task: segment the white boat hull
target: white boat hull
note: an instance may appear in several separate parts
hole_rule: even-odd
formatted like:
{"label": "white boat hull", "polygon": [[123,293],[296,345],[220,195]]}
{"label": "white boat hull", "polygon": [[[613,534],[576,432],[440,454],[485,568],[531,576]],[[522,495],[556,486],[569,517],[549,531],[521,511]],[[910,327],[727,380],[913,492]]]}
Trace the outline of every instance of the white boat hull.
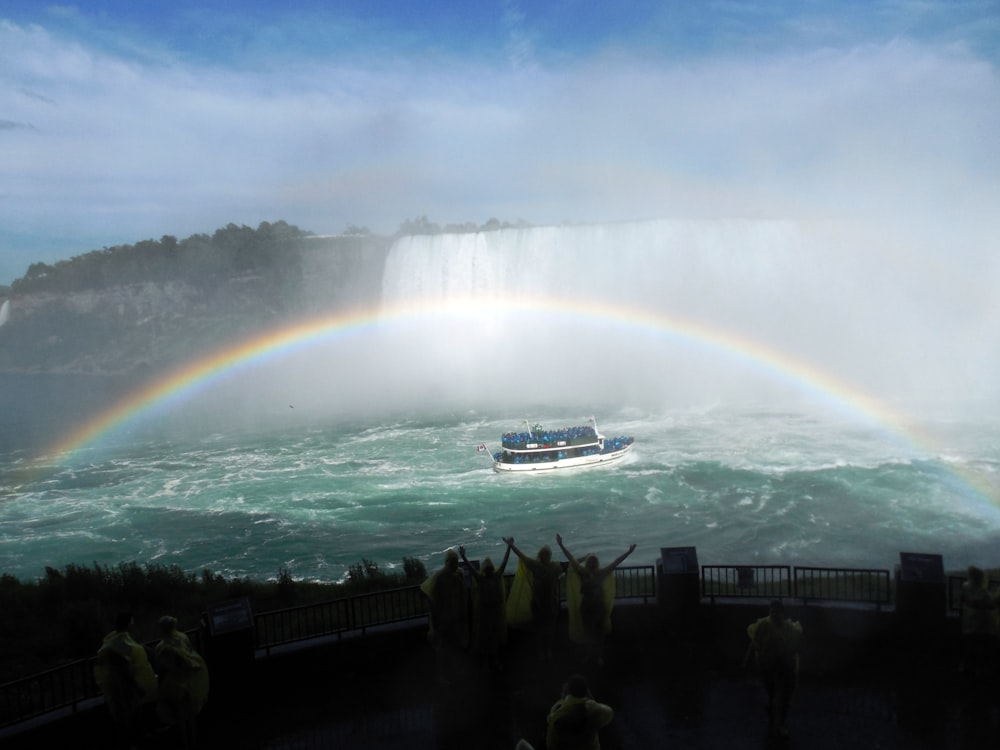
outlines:
{"label": "white boat hull", "polygon": [[609,464],[621,459],[630,453],[633,446],[629,444],[619,450],[606,453],[575,457],[546,462],[506,463],[494,460],[494,471],[499,472],[536,473],[547,473],[559,470],[575,469]]}

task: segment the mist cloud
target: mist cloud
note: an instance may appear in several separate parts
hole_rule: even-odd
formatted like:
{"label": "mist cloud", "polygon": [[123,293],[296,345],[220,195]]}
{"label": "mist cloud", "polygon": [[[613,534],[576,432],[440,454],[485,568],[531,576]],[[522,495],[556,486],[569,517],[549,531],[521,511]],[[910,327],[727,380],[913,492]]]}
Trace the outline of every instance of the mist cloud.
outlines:
{"label": "mist cloud", "polygon": [[19,126],[1,127],[0,223],[7,225],[0,282],[24,273],[27,263],[14,245],[30,236],[72,238],[75,248],[48,248],[48,261],[97,247],[170,233],[181,236],[235,222],[281,218],[315,232],[337,231],[351,223],[390,233],[406,218],[425,215],[440,223],[522,218],[537,224],[674,216],[849,219],[891,229],[896,242],[945,243],[966,253],[985,252],[997,228],[994,208],[1000,201],[1000,83],[994,66],[961,46],[901,41],[760,55],[737,54],[670,63],[613,50],[547,67],[537,64],[523,13],[505,3],[502,22],[509,59],[506,68],[475,61],[457,67],[453,60],[393,58],[355,63],[305,59],[276,68],[228,69],[175,56],[135,57],[67,41],[39,27],[0,22],[2,121]]}

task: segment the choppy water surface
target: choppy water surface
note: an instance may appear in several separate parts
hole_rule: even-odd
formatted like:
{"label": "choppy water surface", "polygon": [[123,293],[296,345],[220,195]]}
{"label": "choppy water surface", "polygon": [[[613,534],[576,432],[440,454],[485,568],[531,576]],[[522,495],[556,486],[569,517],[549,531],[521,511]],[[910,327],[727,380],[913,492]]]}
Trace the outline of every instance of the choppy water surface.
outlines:
{"label": "choppy water surface", "polygon": [[[338,580],[363,557],[388,568],[411,556],[436,566],[445,548],[464,543],[472,556],[496,555],[506,534],[531,551],[562,532],[571,550],[612,556],[637,542],[636,563],[652,563],[664,546],[696,545],[701,563],[767,563],[892,567],[900,550],[942,553],[949,569],[994,558],[1000,536],[1000,512],[966,481],[970,471],[997,482],[996,428],[954,424],[947,454],[930,455],[877,427],[788,412],[714,409],[655,414],[630,411],[597,416],[603,432],[636,436],[634,454],[623,464],[551,476],[497,476],[475,446],[482,441],[496,449],[501,432],[519,428],[515,420],[472,414],[347,423],[339,421],[281,430],[206,435],[196,438],[137,438],[87,449],[37,467],[13,452],[0,465],[0,571],[31,580],[50,566],[130,561],[180,565],[183,569],[269,579],[286,567],[298,579]],[[551,427],[584,421],[539,414],[538,419]]]}

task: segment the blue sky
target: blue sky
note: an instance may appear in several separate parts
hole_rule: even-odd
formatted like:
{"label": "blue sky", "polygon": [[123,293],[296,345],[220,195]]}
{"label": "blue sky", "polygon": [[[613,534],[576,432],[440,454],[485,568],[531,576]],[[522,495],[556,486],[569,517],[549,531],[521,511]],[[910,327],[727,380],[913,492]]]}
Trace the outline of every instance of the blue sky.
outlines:
{"label": "blue sky", "polygon": [[836,2],[626,2],[490,0],[475,3],[356,0],[349,2],[99,2],[55,4],[9,0],[0,7],[0,285],[21,276],[34,261],[51,262],[105,246],[281,219],[319,233],[337,233],[353,223],[389,234],[407,219],[425,215],[436,223],[522,219],[537,224],[670,217],[755,217],[862,221],[904,243],[916,238],[938,252],[993,253],[1000,200],[1000,6],[995,0]]}

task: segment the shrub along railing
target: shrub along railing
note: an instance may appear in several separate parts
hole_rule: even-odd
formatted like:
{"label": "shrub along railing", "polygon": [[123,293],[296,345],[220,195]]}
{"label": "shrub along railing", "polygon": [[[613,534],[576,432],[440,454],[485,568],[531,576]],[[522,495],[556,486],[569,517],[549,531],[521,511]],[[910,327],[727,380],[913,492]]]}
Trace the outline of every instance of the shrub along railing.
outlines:
{"label": "shrub along railing", "polygon": [[[427,602],[417,585],[389,590],[362,594],[325,602],[256,614],[253,618],[256,647],[267,654],[279,645],[332,636],[340,637],[347,632],[365,633],[370,628],[427,617]],[[701,596],[712,599],[726,597],[788,598],[797,596],[807,600],[827,600],[886,604],[890,598],[888,571],[833,568],[795,568],[780,565],[726,566],[706,566],[701,569]],[[92,659],[83,659],[0,686],[0,727],[6,727],[58,710],[77,711],[82,704],[100,696],[93,678]],[[655,566],[622,566],[615,570],[617,599],[641,600],[645,606],[657,595]],[[189,631],[192,643],[202,651],[198,631]],[[561,596],[565,594],[565,584],[560,587]]]}

